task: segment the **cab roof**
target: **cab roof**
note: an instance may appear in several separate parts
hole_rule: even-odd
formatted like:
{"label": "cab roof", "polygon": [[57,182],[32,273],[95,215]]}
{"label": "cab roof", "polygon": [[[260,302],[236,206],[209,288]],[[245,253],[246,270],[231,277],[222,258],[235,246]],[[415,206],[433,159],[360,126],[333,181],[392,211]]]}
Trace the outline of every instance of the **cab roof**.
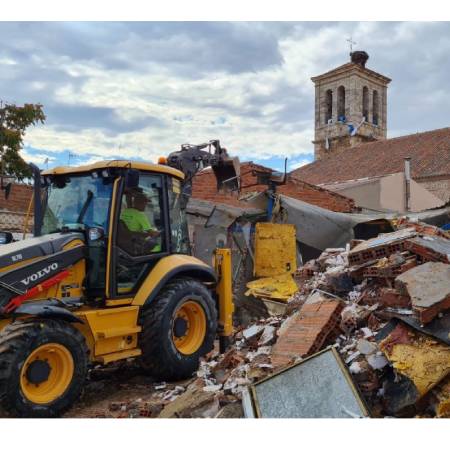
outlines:
{"label": "cab roof", "polygon": [[130,168],[145,171],[157,172],[172,175],[180,179],[184,179],[184,174],[178,170],[163,164],[156,164],[126,160],[110,160],[108,161],[101,161],[86,165],[78,166],[61,166],[46,170],[42,172],[42,175],[74,174],[109,168]]}

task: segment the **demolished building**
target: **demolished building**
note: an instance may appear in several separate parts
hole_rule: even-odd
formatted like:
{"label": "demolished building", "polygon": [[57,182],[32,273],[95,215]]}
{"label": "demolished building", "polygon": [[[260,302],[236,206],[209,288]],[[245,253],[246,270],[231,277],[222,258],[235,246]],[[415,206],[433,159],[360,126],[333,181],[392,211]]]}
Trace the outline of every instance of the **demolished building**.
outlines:
{"label": "demolished building", "polygon": [[[94,410],[97,416],[108,417],[370,417],[450,417],[450,306],[448,302],[450,279],[447,274],[450,266],[449,251],[450,235],[436,227],[415,221],[400,220],[395,226],[395,230],[365,241],[353,240],[344,248],[332,248],[297,269],[294,275],[299,290],[284,305],[283,312],[269,315],[246,326],[237,326],[232,345],[223,355],[216,349],[206,355],[194,377],[181,383],[154,383],[138,398],[108,403],[102,411]],[[422,276],[415,276],[416,271],[423,272]]]}

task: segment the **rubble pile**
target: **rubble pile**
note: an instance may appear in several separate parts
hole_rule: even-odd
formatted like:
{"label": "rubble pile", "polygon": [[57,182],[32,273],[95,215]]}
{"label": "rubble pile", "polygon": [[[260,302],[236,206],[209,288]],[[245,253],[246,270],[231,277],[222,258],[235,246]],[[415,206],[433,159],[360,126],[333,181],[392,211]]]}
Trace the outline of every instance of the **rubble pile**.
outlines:
{"label": "rubble pile", "polygon": [[[300,288],[292,302],[300,316],[312,298],[320,296],[322,302],[336,301],[338,296],[342,305],[341,320],[334,330],[323,328],[329,337],[325,343],[337,348],[371,411],[374,417],[389,416],[407,417],[420,414],[429,417],[449,417],[450,351],[450,241],[447,233],[430,225],[400,221],[398,230],[367,241],[352,242],[346,249],[328,249],[316,260],[310,261],[298,270],[297,277]],[[300,357],[310,356],[311,351],[305,351]]]}
{"label": "rubble pile", "polygon": [[365,241],[353,241],[344,248],[329,248],[316,260],[310,261],[296,271],[294,277],[299,288],[286,305],[285,312],[237,329],[231,346],[222,355],[216,348],[203,358],[197,373],[191,380],[176,384],[161,383],[152,385],[147,397],[109,404],[107,417],[224,417],[244,417],[241,402],[243,392],[250,385],[329,346],[336,347],[372,417],[450,417],[450,239],[445,232],[429,225],[399,221],[399,230]]}

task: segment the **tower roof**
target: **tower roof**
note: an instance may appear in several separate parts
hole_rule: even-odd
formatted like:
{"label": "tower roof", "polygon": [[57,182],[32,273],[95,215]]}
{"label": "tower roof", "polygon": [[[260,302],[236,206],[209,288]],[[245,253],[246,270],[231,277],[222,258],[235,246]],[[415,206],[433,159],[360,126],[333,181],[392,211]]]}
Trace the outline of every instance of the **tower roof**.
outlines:
{"label": "tower roof", "polygon": [[378,79],[382,84],[386,84],[390,83],[391,79],[379,73],[365,67],[361,63],[353,62],[349,62],[325,73],[311,78],[314,83],[334,77],[337,75],[343,74],[347,75],[353,72],[361,75],[365,75],[374,78]]}

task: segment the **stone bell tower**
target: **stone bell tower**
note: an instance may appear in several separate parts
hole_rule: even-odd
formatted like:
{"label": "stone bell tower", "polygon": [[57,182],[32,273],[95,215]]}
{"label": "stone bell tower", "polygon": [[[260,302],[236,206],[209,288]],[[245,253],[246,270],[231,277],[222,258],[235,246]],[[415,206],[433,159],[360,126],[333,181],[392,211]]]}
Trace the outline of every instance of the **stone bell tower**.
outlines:
{"label": "stone bell tower", "polygon": [[347,63],[321,75],[312,78],[315,88],[315,137],[314,141],[315,159],[317,160],[339,152],[345,151],[364,142],[387,138],[387,89],[390,79],[365,67],[369,56],[365,51],[354,51],[350,53],[351,61]]}

